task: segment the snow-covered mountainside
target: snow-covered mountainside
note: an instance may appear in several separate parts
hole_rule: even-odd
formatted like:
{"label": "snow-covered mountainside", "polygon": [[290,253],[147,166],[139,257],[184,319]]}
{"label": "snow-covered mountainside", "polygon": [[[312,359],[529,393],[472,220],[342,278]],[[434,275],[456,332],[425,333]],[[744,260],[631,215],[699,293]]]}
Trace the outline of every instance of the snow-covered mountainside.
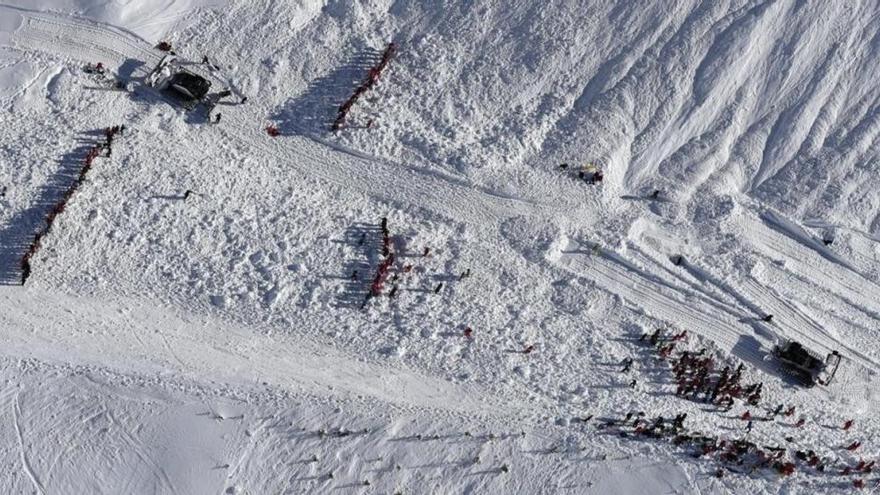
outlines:
{"label": "snow-covered mountainside", "polygon": [[[873,338],[880,315],[880,182],[877,157],[880,6],[876,2],[744,1],[425,1],[5,0],[0,6],[0,402],[4,493],[843,493],[876,489],[880,347]],[[211,81],[208,100],[187,112],[153,70],[166,54],[166,41],[179,58],[167,66]],[[805,387],[772,351],[789,340],[799,342],[824,364],[823,380],[840,364],[830,383]]]}

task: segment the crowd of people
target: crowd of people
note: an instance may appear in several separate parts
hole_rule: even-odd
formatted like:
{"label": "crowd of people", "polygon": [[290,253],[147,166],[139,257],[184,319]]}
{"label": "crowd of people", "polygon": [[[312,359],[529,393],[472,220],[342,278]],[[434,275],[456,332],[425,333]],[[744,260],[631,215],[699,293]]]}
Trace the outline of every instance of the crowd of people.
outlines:
{"label": "crowd of people", "polygon": [[336,131],[342,128],[349,112],[359,98],[377,83],[382,73],[388,65],[396,51],[396,47],[395,43],[391,42],[387,46],[376,66],[372,67],[368,72],[367,77],[360,86],[358,86],[348,100],[339,107],[337,116],[332,126],[332,130]]}
{"label": "crowd of people", "polygon": [[[866,487],[864,477],[873,472],[875,461],[863,459],[852,460],[852,455],[862,447],[861,441],[848,441],[834,447],[825,446],[824,453],[818,453],[819,449],[802,447],[794,436],[790,435],[781,439],[780,446],[760,445],[751,437],[755,422],[775,421],[779,417],[792,429],[802,429],[806,423],[806,417],[795,418],[797,406],[780,404],[771,409],[767,406],[765,415],[751,412],[761,408],[763,383],[743,384],[745,366],[741,363],[736,366],[724,363],[705,347],[695,351],[686,348],[688,331],[674,332],[658,329],[650,333],[643,333],[638,340],[651,348],[657,360],[666,363],[674,379],[676,396],[719,406],[718,412],[727,412],[738,402],[750,409],[727,419],[737,419],[745,423],[740,438],[730,438],[687,430],[685,423],[689,414],[684,412],[671,417],[658,416],[650,419],[643,411],[631,411],[620,419],[606,419],[599,425],[600,429],[613,432],[622,437],[641,439],[663,439],[687,450],[694,458],[713,458],[722,464],[714,474],[722,478],[727,471],[750,474],[758,470],[772,470],[782,476],[788,476],[800,471],[819,474],[855,477],[851,482],[854,488]],[[622,361],[621,372],[629,372],[633,368],[634,360],[628,357]],[[849,418],[839,427],[839,431],[850,432],[856,422]]]}
{"label": "crowd of people", "polygon": [[20,260],[21,286],[25,284],[31,273],[31,260],[41,246],[43,239],[50,231],[57,217],[64,211],[69,200],[84,181],[93,164],[94,160],[103,153],[108,158],[111,154],[112,144],[116,135],[124,131],[125,125],[109,127],[104,130],[104,141],[96,143],[89,147],[78,175],[64,192],[46,216],[43,226],[34,236],[28,248]]}

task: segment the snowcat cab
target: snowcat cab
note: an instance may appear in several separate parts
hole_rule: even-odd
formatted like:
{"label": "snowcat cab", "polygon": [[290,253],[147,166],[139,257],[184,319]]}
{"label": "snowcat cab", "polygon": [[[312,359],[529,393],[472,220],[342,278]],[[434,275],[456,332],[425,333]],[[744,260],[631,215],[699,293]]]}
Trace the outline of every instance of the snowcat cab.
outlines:
{"label": "snowcat cab", "polygon": [[191,110],[201,102],[205,100],[212,83],[206,78],[195,73],[185,70],[178,65],[176,55],[165,55],[147,78],[147,84],[158,89],[169,92],[179,99],[183,101],[183,105],[187,110]]}
{"label": "snowcat cab", "polygon": [[805,386],[811,387],[818,383],[822,385],[830,384],[836,373],[841,360],[841,355],[836,351],[829,353],[824,360],[810,352],[799,343],[794,341],[790,341],[774,348],[773,355],[782,363],[784,372]]}
{"label": "snowcat cab", "polygon": [[172,75],[168,82],[168,88],[175,91],[186,99],[191,100],[200,100],[206,96],[211,86],[211,82],[202,77],[187,71],[183,70]]}

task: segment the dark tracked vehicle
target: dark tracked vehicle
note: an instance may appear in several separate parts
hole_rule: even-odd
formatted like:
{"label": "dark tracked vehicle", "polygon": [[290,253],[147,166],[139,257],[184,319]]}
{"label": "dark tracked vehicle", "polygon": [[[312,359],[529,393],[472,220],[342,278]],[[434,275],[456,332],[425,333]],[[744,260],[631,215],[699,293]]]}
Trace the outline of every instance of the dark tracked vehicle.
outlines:
{"label": "dark tracked vehicle", "polygon": [[773,354],[781,364],[781,368],[785,374],[789,376],[800,384],[811,388],[817,383],[821,385],[827,385],[831,383],[838,369],[842,356],[836,351],[829,353],[824,360],[809,351],[799,343],[795,341],[787,341],[783,345],[774,347]]}

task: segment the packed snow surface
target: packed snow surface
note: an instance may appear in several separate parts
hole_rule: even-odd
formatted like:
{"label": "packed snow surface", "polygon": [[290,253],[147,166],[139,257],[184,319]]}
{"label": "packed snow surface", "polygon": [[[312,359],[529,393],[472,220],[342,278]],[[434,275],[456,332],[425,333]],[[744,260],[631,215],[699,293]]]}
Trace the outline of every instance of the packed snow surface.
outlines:
{"label": "packed snow surface", "polygon": [[[3,493],[847,493],[877,489],[872,463],[880,451],[880,345],[875,337],[880,314],[880,90],[875,77],[880,62],[880,6],[877,2],[747,1],[440,1],[1,0],[0,20],[0,414]],[[231,92],[212,108],[191,109],[145,81],[164,55],[158,43],[169,42],[182,67]],[[746,394],[727,409],[705,395],[683,393],[681,351],[712,359],[712,376],[741,365],[741,384],[763,384],[751,405]],[[804,387],[784,371],[771,351],[791,339],[821,358],[836,350],[843,358],[831,384]],[[341,130],[329,130],[340,109],[394,42],[390,63],[351,107]],[[25,285],[22,260],[49,217],[53,222],[32,256]],[[657,417],[665,425],[686,412],[678,434],[656,433]],[[594,166],[605,174],[599,185],[578,178]],[[110,153],[95,147],[118,125]]]}

